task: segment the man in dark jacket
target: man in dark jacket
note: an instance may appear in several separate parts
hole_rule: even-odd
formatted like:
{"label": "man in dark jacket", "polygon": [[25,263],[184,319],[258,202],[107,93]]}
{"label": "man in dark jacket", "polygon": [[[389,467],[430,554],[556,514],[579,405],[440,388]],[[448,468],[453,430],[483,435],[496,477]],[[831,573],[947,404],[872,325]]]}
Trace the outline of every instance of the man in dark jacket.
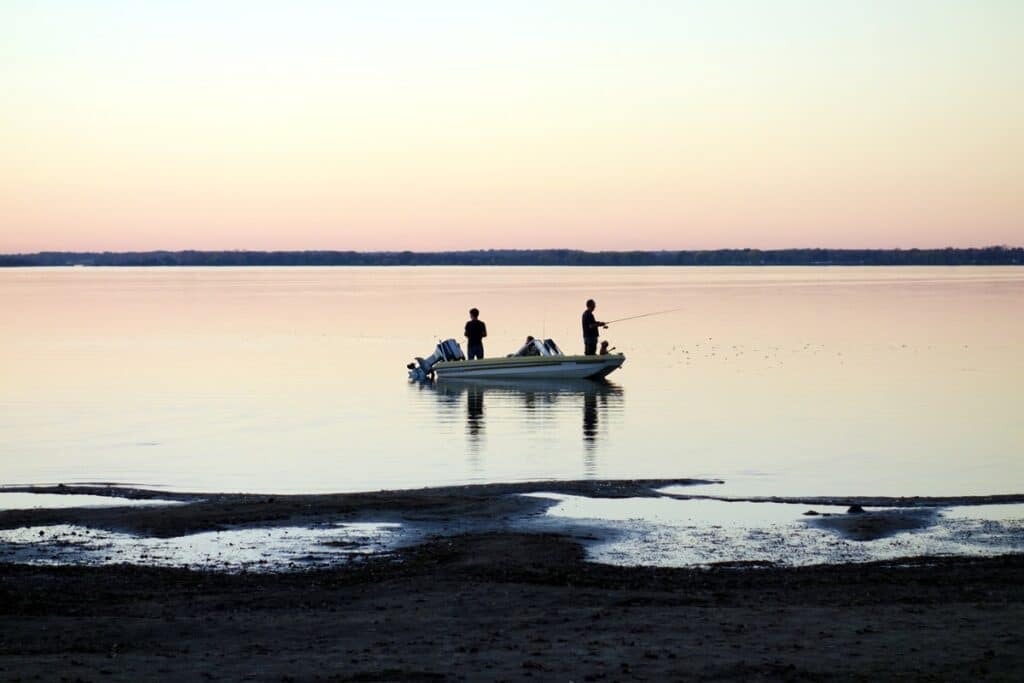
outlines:
{"label": "man in dark jacket", "polygon": [[606,327],[606,323],[596,320],[593,313],[597,303],[592,299],[586,301],[586,309],[582,315],[582,327],[585,350],[585,355],[596,355],[599,336],[599,328]]}
{"label": "man in dark jacket", "polygon": [[467,342],[468,360],[484,359],[484,353],[482,339],[487,336],[487,332],[485,323],[478,319],[479,313],[478,309],[472,308],[469,312],[471,319],[465,324],[465,335]]}

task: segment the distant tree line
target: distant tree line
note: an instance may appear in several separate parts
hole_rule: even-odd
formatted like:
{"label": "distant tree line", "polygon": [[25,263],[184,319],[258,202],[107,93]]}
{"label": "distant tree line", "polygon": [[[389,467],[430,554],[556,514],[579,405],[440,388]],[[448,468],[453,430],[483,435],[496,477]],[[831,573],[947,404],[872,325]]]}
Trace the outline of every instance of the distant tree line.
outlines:
{"label": "distant tree line", "polygon": [[518,250],[480,250],[435,252],[277,251],[194,251],[104,252],[47,252],[0,255],[0,267],[67,266],[431,266],[454,265],[479,266],[780,266],[833,265],[837,266],[950,265],[1024,265],[1024,247],[993,246],[980,248],[907,249],[781,249],[777,250],[733,249],[690,251],[606,251],[594,252],[564,249]]}

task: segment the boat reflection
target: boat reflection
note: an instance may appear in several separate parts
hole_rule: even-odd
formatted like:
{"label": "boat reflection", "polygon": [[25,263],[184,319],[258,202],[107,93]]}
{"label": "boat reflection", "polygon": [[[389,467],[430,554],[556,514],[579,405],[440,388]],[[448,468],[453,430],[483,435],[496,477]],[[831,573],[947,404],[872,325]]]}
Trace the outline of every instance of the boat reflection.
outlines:
{"label": "boat reflection", "polygon": [[607,414],[620,412],[623,404],[623,391],[621,387],[605,380],[556,380],[552,379],[490,380],[461,380],[443,379],[422,385],[431,388],[442,404],[449,407],[459,404],[465,394],[465,432],[469,440],[472,452],[476,451],[485,432],[485,405],[491,406],[494,420],[506,420],[511,407],[513,420],[525,429],[538,429],[544,424],[557,422],[554,426],[568,426],[566,418],[573,413],[580,415],[573,407],[578,406],[582,416],[581,435],[585,453],[585,472],[596,471],[595,450],[607,427]]}

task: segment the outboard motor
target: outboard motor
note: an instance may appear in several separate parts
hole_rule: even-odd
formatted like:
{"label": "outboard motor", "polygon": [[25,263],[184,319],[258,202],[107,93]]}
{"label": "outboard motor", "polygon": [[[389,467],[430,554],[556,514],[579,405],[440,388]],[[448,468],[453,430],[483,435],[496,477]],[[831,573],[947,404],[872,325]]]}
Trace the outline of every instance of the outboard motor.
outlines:
{"label": "outboard motor", "polygon": [[417,381],[423,381],[432,375],[434,365],[439,362],[448,362],[466,360],[458,342],[452,338],[438,343],[433,354],[426,358],[416,357],[414,362],[407,365],[410,380]]}
{"label": "outboard motor", "polygon": [[438,344],[438,348],[442,351],[445,361],[458,361],[465,360],[465,357],[458,342],[453,339],[448,339]]}

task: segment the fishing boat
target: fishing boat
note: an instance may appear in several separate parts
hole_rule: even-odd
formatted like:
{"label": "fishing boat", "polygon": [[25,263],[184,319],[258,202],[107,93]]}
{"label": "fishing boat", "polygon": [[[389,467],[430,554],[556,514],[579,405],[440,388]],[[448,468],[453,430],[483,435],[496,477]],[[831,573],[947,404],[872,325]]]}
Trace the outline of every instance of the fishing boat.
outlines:
{"label": "fishing boat", "polygon": [[439,379],[600,379],[622,366],[626,358],[621,352],[602,355],[565,355],[552,339],[532,339],[516,352],[505,357],[466,360],[458,343],[453,338],[437,343],[434,353],[426,358],[415,357],[415,362],[407,364],[410,380],[421,381],[435,377]]}

